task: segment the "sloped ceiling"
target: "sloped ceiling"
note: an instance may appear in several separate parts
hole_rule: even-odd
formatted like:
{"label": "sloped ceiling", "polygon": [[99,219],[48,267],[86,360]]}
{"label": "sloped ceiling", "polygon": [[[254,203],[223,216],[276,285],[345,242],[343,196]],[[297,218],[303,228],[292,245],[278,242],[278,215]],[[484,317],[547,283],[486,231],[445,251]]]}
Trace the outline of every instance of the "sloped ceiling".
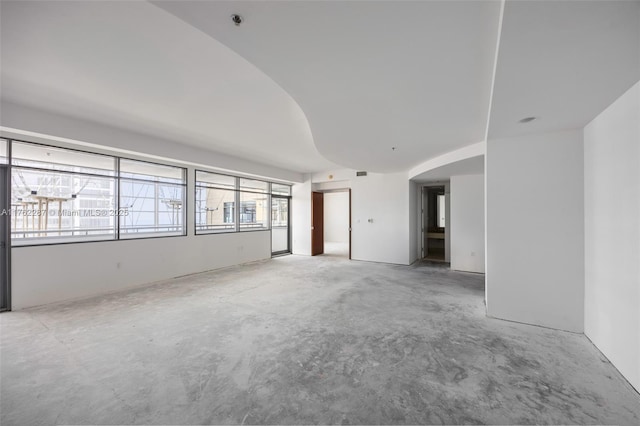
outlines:
{"label": "sloped ceiling", "polygon": [[[343,166],[381,172],[406,170],[425,159],[484,139],[499,21],[500,3],[493,1],[358,2],[350,1],[238,2],[161,1],[153,3],[217,39],[255,64],[290,93],[306,113],[317,148],[326,158]],[[246,18],[240,27],[232,26],[229,17],[234,12]]]}
{"label": "sloped ceiling", "polygon": [[30,2],[3,2],[1,6],[1,79],[0,94],[3,100],[167,139],[298,171],[336,167],[317,152],[305,114],[293,98],[260,70],[224,45],[190,25],[147,2]]}
{"label": "sloped ceiling", "polygon": [[[583,126],[640,78],[640,2],[507,1],[501,18],[501,1],[180,1],[136,2],[2,2],[2,68],[0,95],[10,101],[165,138],[301,172],[312,172],[340,166],[377,172],[405,171],[440,155],[491,138]],[[243,15],[244,23],[236,27],[229,18],[232,13]],[[517,121],[527,115],[541,118],[525,126]]]}

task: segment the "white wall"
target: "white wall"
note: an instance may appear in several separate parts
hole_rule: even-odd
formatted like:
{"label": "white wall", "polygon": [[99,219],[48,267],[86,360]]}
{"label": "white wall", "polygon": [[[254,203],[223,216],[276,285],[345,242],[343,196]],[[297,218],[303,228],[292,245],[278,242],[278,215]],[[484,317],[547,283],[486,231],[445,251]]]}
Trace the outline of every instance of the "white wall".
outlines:
{"label": "white wall", "polygon": [[383,174],[369,173],[368,176],[354,178],[351,182],[352,194],[352,259],[401,264],[410,264],[410,233],[409,184],[406,173]]}
{"label": "white wall", "polygon": [[356,177],[356,170],[341,169],[317,173],[312,176],[313,188],[318,190],[344,188],[352,188],[352,259],[370,261],[401,264],[408,264],[412,263],[410,236],[415,231],[411,228],[410,195],[411,184],[408,180],[406,173],[393,173],[387,174],[369,173],[368,176]]}
{"label": "white wall", "polygon": [[[187,221],[187,236],[182,237],[84,243],[31,247],[12,247],[12,308],[17,309],[64,300],[92,296],[178,276],[257,260],[271,258],[270,231],[198,236],[194,236],[194,216],[188,208]],[[194,185],[194,163],[200,168],[220,168],[235,174],[255,176],[277,180],[304,180],[301,174],[228,156],[122,130],[2,102],[2,136],[66,147],[143,159],[170,159],[161,161],[188,167],[187,205],[193,205]]]}
{"label": "white wall", "polygon": [[[270,231],[260,231],[194,236],[194,214],[186,214],[187,236],[128,240],[88,242],[35,246],[14,246],[11,251],[12,273],[12,309],[16,310],[54,302],[99,295],[175,277],[258,260],[271,258],[271,244]],[[193,205],[194,189],[194,168],[188,167],[187,193],[187,205]]]}
{"label": "white wall", "polygon": [[444,185],[445,189],[445,262],[451,262],[451,205],[450,182],[446,182]]}
{"label": "white wall", "polygon": [[451,253],[451,269],[463,271],[485,273],[485,254],[484,205],[484,175],[466,175],[464,176],[452,176],[450,181],[451,201],[450,211]]}
{"label": "white wall", "polygon": [[329,242],[348,243],[349,239],[349,192],[328,192],[324,194],[324,241]]}
{"label": "white wall", "polygon": [[[54,136],[60,139],[56,144],[65,147],[64,138],[75,144],[81,144],[93,149],[104,147],[121,152],[126,152],[187,162],[236,173],[244,173],[266,178],[294,182],[302,182],[303,174],[257,163],[233,156],[202,149],[179,143],[180,141],[165,140],[99,124],[60,115],[7,102],[3,100],[1,106],[0,125],[5,128],[16,129]],[[4,135],[11,135],[7,130],[3,129]],[[38,142],[33,136],[27,140]],[[20,135],[13,134],[13,137],[20,139]]]}
{"label": "white wall", "polygon": [[20,309],[60,301],[98,295],[178,276],[269,258],[271,253],[269,231],[257,231],[240,233],[100,242],[12,248],[12,309]]}
{"label": "white wall", "polygon": [[585,218],[585,333],[639,392],[640,390],[640,84],[639,82],[584,128]]}
{"label": "white wall", "polygon": [[303,183],[294,184],[292,187],[291,221],[292,229],[292,253],[300,255],[311,255],[311,195],[312,191],[311,184],[311,177],[307,175]]}
{"label": "white wall", "polygon": [[487,271],[486,279],[488,316],[582,333],[584,322],[584,245],[583,140],[582,130],[575,130],[488,141],[486,162],[487,232]]}

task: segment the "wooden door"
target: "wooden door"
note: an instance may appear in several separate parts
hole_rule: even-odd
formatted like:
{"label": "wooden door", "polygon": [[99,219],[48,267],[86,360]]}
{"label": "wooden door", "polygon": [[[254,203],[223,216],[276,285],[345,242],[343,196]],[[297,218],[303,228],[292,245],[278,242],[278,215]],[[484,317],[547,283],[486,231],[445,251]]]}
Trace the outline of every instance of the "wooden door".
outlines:
{"label": "wooden door", "polygon": [[324,220],[323,215],[324,211],[323,200],[323,193],[317,192],[312,192],[312,210],[311,243],[312,247],[311,252],[312,257],[324,253],[324,233],[323,224]]}

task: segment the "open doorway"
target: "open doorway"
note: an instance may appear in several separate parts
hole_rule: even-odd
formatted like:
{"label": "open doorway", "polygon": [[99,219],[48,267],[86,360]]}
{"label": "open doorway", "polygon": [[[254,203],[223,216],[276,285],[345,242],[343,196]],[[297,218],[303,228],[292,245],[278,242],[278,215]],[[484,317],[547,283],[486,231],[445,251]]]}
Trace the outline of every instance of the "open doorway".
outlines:
{"label": "open doorway", "polygon": [[423,259],[444,262],[448,260],[446,255],[447,243],[447,229],[449,225],[447,222],[448,212],[448,202],[445,192],[445,186],[429,186],[423,187],[422,197],[423,209]]}
{"label": "open doorway", "polygon": [[350,224],[349,191],[336,191],[334,192],[328,192],[324,193],[324,231],[323,235],[324,243],[324,253],[328,255],[349,258]]}
{"label": "open doorway", "polygon": [[324,254],[328,256],[343,257],[351,260],[351,189],[339,189],[320,192],[313,192],[312,203],[312,255]]}

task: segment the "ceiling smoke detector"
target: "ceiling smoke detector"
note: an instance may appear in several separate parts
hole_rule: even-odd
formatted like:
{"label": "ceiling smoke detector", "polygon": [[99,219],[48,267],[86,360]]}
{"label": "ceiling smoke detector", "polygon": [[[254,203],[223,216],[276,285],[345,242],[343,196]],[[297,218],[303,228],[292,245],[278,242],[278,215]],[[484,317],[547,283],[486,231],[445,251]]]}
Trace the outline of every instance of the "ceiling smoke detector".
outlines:
{"label": "ceiling smoke detector", "polygon": [[239,26],[243,21],[243,19],[241,15],[236,14],[232,14],[231,17],[233,23],[237,26]]}

